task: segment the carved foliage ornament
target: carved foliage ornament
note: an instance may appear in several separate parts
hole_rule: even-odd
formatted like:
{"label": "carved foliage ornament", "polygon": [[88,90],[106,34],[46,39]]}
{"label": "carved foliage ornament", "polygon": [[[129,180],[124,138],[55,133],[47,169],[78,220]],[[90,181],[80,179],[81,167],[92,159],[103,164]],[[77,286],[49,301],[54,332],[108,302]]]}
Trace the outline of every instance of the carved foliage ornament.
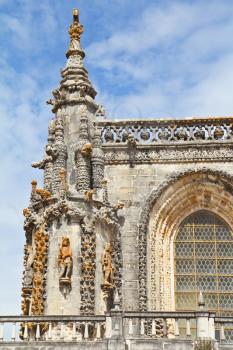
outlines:
{"label": "carved foliage ornament", "polygon": [[80,38],[84,30],[83,31],[83,27],[79,22],[79,14],[78,9],[74,9],[73,14],[73,22],[70,26],[69,32],[71,40],[75,40],[80,41]]}
{"label": "carved foliage ornament", "polygon": [[44,311],[45,287],[46,280],[45,276],[47,268],[47,261],[48,239],[48,235],[45,231],[45,223],[36,230],[34,238],[35,244],[35,256],[33,266],[33,288],[32,292],[31,311],[31,315],[42,315]]}

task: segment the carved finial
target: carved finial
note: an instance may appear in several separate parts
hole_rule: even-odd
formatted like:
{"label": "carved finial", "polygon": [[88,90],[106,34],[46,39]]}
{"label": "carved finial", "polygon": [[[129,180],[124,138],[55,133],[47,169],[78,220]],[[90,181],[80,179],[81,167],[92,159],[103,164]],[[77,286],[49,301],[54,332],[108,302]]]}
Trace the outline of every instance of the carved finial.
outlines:
{"label": "carved finial", "polygon": [[37,181],[36,180],[32,180],[31,184],[32,186],[32,191],[31,192],[33,196],[36,192],[37,185]]}
{"label": "carved finial", "polygon": [[205,302],[204,297],[202,291],[200,291],[198,299],[198,305],[200,310],[203,310],[205,305]]}
{"label": "carved finial", "polygon": [[83,31],[83,26],[80,24],[79,19],[79,13],[78,9],[74,9],[73,12],[73,22],[70,26],[69,30],[70,40],[70,44],[69,49],[67,53],[67,57],[68,57],[72,54],[78,53],[82,55],[84,58],[84,54],[80,46],[80,38],[84,30]]}
{"label": "carved finial", "polygon": [[78,9],[74,9],[73,12],[73,22],[70,26],[69,32],[71,40],[76,40],[80,41],[81,34],[83,33],[83,27],[79,22],[79,13]]}
{"label": "carved finial", "polygon": [[114,303],[114,310],[117,311],[115,310],[120,310],[120,299],[119,294],[117,288],[115,291],[114,300],[113,305]]}

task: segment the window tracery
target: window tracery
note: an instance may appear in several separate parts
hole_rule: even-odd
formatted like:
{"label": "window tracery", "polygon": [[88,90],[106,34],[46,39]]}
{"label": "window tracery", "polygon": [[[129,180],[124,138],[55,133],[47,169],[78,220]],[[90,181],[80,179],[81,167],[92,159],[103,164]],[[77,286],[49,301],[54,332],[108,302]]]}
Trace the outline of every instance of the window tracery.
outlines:
{"label": "window tracery", "polygon": [[174,244],[175,270],[175,302],[177,310],[193,309],[197,309],[198,301],[198,295],[200,290],[203,292],[207,309],[215,311],[219,315],[233,315],[233,235],[230,226],[213,213],[206,210],[200,210],[187,217],[180,226],[177,233]]}

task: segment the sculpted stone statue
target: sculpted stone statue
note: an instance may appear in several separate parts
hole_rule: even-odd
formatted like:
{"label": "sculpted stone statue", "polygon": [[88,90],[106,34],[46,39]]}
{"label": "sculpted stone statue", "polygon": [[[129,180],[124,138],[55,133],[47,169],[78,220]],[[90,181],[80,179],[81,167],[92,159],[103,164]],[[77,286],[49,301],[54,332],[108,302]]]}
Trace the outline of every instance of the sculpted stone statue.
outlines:
{"label": "sculpted stone statue", "polygon": [[112,247],[110,243],[106,243],[105,246],[102,258],[102,265],[104,280],[104,285],[108,285],[111,286],[113,282],[113,275],[112,256]]}
{"label": "sculpted stone statue", "polygon": [[25,253],[26,257],[25,262],[25,269],[23,279],[23,283],[24,287],[30,288],[32,287],[33,273],[33,263],[34,261],[33,250],[32,246],[29,245],[25,247]]}
{"label": "sculpted stone statue", "polygon": [[73,262],[72,255],[72,251],[70,245],[70,241],[68,237],[64,237],[66,238],[63,238],[59,254],[58,260],[59,266],[61,269],[61,271],[59,279],[62,280],[70,280],[72,272]]}

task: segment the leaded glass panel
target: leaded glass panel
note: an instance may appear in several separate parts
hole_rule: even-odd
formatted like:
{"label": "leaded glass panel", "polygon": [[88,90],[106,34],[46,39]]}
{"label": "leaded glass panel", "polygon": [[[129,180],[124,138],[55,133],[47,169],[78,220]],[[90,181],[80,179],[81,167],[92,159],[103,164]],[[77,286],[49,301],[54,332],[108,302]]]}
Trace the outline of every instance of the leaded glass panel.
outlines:
{"label": "leaded glass panel", "polygon": [[175,288],[176,310],[189,310],[198,308],[198,297],[200,289],[204,294],[207,309],[214,311],[219,315],[233,315],[233,235],[229,226],[220,218],[216,215],[207,211],[203,210],[195,213],[186,218],[180,226],[177,233],[174,245],[175,263]]}

